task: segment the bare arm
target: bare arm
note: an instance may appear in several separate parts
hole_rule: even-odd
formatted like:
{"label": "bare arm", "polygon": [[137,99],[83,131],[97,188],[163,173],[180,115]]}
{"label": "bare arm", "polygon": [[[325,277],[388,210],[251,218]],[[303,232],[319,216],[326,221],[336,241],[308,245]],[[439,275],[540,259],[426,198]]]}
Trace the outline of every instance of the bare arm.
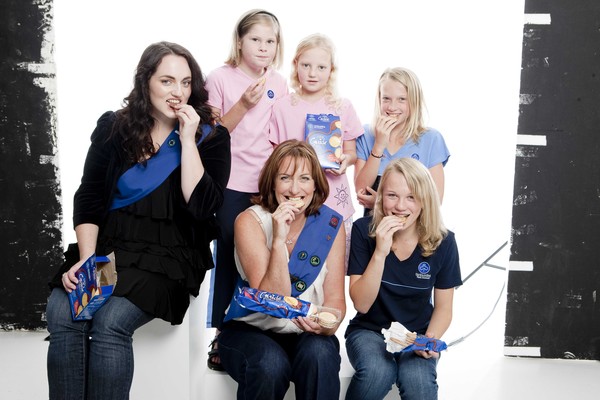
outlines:
{"label": "bare arm", "polygon": [[[263,96],[265,89],[265,79],[263,78],[251,84],[242,95],[240,98],[225,114],[221,115],[221,124],[225,126],[229,131],[231,133],[236,128],[247,112],[257,104]],[[220,115],[222,110],[221,109],[219,113]]]}
{"label": "bare arm", "polygon": [[449,289],[434,289],[434,309],[432,317],[427,330],[426,336],[438,339],[442,337],[450,325],[452,319],[453,309],[453,302],[454,288]]}
{"label": "bare arm", "polygon": [[441,204],[443,200],[445,179],[444,174],[443,166],[440,162],[439,164],[435,165],[429,169],[431,175],[435,184],[439,195],[440,203]]}
{"label": "bare arm", "polygon": [[393,239],[393,234],[401,228],[402,224],[397,217],[391,216],[385,216],[376,228],[376,248],[363,274],[361,275],[351,275],[349,292],[355,308],[359,313],[366,313],[370,309],[378,295],[380,287],[386,258],[390,251]]}
{"label": "bare arm", "polygon": [[270,250],[267,245],[266,236],[255,213],[251,210],[247,210],[238,216],[234,226],[236,250],[244,272],[251,287],[283,295],[291,295],[291,283],[289,275],[287,250],[285,242],[289,229],[288,221],[293,213],[291,203],[283,203],[273,214],[273,240]]}
{"label": "bare arm", "polygon": [[[355,188],[357,192],[362,190],[366,190],[366,187],[372,187],[378,175],[379,168],[381,159],[369,155],[366,161],[357,158],[354,169],[354,174]],[[374,150],[372,150],[372,154],[381,155],[383,154],[383,149],[378,153]]]}
{"label": "bare arm", "polygon": [[182,147],[181,164],[181,183],[183,196],[186,202],[189,202],[191,195],[204,173],[204,166],[202,162],[196,145],[195,136],[200,120],[200,118],[192,106],[186,104],[181,106],[177,111],[179,123],[179,134]]}

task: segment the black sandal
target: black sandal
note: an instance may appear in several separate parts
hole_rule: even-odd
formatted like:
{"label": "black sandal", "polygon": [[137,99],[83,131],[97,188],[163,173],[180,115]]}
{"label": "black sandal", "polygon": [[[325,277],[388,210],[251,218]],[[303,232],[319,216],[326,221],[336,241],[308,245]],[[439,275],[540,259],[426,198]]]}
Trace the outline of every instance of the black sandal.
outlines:
{"label": "black sandal", "polygon": [[220,362],[216,362],[212,360],[216,357],[219,357],[219,353],[218,348],[215,348],[215,345],[217,345],[217,337],[216,335],[210,343],[208,348],[212,349],[208,352],[208,357],[207,364],[208,368],[215,371],[224,371],[224,369]]}

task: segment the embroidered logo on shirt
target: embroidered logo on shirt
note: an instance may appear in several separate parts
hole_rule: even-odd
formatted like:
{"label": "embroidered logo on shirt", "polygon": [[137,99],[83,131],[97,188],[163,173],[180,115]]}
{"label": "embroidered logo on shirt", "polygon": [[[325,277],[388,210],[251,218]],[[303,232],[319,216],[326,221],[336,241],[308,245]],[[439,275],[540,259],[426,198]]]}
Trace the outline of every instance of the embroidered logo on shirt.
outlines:
{"label": "embroidered logo on shirt", "polygon": [[429,264],[426,262],[422,262],[417,266],[418,272],[415,274],[418,279],[427,279],[427,280],[431,278],[431,276],[429,273],[431,268]]}
{"label": "embroidered logo on shirt", "polygon": [[267,92],[267,96],[271,99],[273,99],[275,95],[273,91],[274,90],[268,90]]}
{"label": "embroidered logo on shirt", "polygon": [[414,160],[419,160],[420,158],[418,153],[413,153],[411,156],[411,158],[416,159]]}

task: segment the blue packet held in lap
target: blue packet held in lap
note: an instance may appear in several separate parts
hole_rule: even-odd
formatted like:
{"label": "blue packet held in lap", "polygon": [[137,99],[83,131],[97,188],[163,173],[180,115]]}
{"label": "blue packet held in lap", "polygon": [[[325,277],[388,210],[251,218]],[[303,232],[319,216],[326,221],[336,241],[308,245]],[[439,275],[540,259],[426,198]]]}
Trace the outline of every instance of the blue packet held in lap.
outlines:
{"label": "blue packet held in lap", "polygon": [[325,328],[333,328],[341,322],[341,311],[337,309],[329,307],[316,305],[292,296],[286,296],[257,289],[243,286],[235,296],[235,300],[241,307],[251,311],[258,312],[278,318],[293,319],[299,317],[308,317],[315,322]]}
{"label": "blue packet held in lap", "polygon": [[278,318],[285,318],[290,319],[307,316],[311,305],[310,303],[294,297],[281,295],[253,288],[243,287],[236,296],[235,299],[240,306],[249,310],[263,313]]}

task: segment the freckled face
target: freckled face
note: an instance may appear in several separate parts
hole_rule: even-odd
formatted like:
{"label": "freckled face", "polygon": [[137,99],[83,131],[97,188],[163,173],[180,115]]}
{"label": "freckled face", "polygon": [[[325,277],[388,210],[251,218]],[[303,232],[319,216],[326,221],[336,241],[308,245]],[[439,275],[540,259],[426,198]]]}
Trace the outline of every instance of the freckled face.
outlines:
{"label": "freckled face", "polygon": [[404,224],[404,230],[412,225],[417,221],[422,209],[422,204],[414,195],[409,187],[404,175],[398,172],[391,172],[385,180],[382,189],[382,209],[385,216],[389,216],[394,215],[400,217],[406,217],[406,221]]}
{"label": "freckled face", "polygon": [[294,159],[291,157],[285,157],[282,161],[275,183],[275,193],[278,205],[288,201],[296,202],[300,201],[304,203],[298,212],[303,212],[313,199],[316,188],[310,165],[303,159]]}
{"label": "freckled face", "polygon": [[152,116],[157,120],[169,124],[174,125],[177,119],[177,116],[174,108],[178,108],[181,104],[186,104],[191,94],[192,88],[191,71],[186,59],[180,56],[170,54],[165,56],[158,66],[156,71],[151,77],[149,81],[149,87],[150,101],[152,105]]}

